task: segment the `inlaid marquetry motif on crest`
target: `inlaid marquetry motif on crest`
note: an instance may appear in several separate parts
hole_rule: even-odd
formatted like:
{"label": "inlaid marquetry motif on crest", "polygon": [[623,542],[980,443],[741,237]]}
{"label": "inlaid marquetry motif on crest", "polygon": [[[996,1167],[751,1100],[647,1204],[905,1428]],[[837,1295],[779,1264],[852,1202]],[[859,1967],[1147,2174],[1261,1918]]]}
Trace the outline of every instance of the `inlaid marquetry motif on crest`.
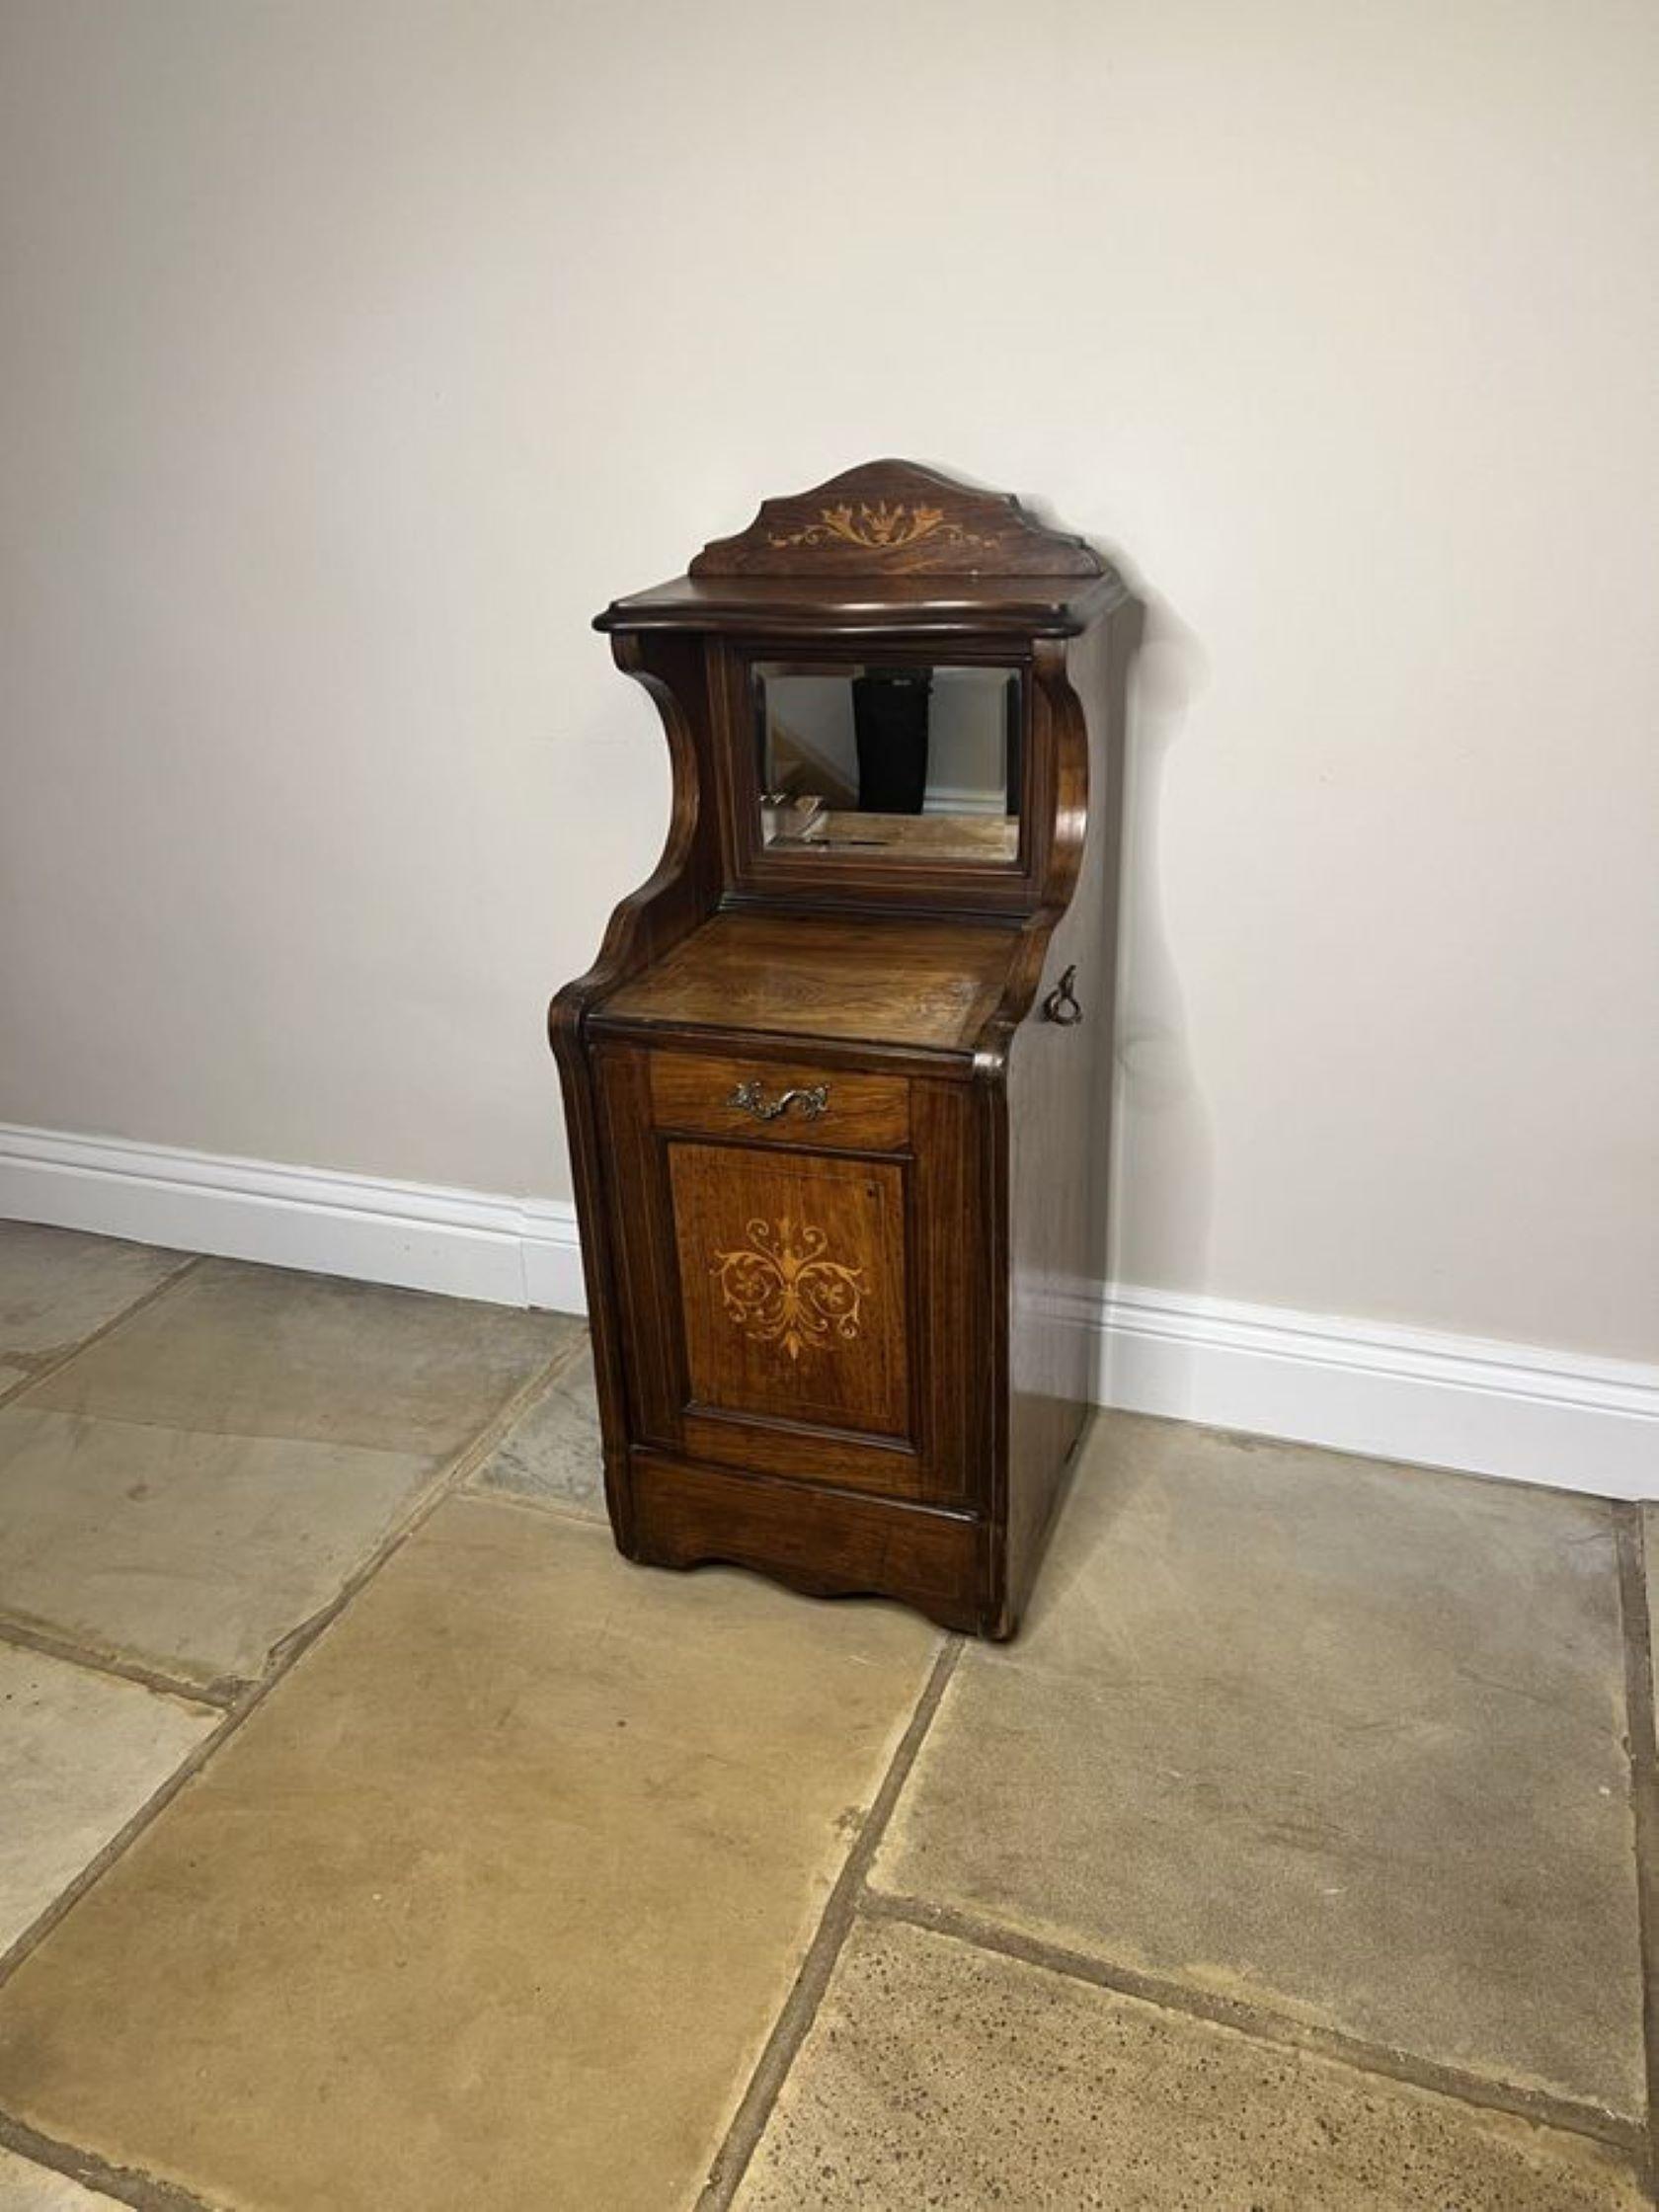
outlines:
{"label": "inlaid marquetry motif on crest", "polygon": [[768,543],[778,548],[829,543],[834,539],[871,551],[894,551],[931,537],[963,547],[988,548],[993,541],[947,518],[941,507],[885,502],[844,504],[821,508],[818,520],[790,533],[770,533]]}
{"label": "inlaid marquetry motif on crest", "polygon": [[846,472],[800,493],[766,500],[747,530],[708,543],[690,565],[690,579],[810,575],[1099,577],[1107,566],[1084,540],[1049,528],[1012,496],[986,493],[910,462],[889,458]]}

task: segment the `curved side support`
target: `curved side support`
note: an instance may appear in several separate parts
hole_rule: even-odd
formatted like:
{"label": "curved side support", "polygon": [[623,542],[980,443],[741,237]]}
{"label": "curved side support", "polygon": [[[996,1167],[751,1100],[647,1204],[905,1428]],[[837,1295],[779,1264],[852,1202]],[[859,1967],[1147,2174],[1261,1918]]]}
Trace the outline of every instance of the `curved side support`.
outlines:
{"label": "curved side support", "polygon": [[1002,1081],[1014,1033],[1027,1018],[1039,992],[1056,933],[1066,916],[1080,878],[1087,844],[1090,773],[1088,725],[1083,700],[1069,678],[1066,641],[1043,639],[1034,648],[1035,711],[1049,717],[1054,735],[1053,830],[1039,892],[1040,903],[1023,923],[1001,995],[981,1029],[974,1055],[975,1081]]}
{"label": "curved side support", "polygon": [[611,649],[616,666],[643,685],[659,709],[669,746],[672,783],[671,817],[663,852],[650,877],[615,907],[592,966],[553,995],[548,1018],[550,1041],[557,1056],[591,1005],[684,935],[712,908],[719,896],[719,877],[702,690],[702,654],[695,641],[625,634],[614,637]]}
{"label": "curved side support", "polygon": [[626,1465],[625,1377],[613,1293],[613,1259],[602,1171],[598,1098],[583,1036],[592,1007],[699,924],[718,903],[721,883],[701,643],[686,637],[617,635],[611,645],[617,667],[643,684],[659,708],[669,743],[672,780],[671,820],[662,855],[650,878],[615,907],[593,965],[555,994],[548,1010],[548,1038],[559,1069],[567,1123],[603,1442],[607,1498],[618,1546],[634,1554],[634,1518]]}
{"label": "curved side support", "polygon": [[998,1003],[986,1018],[977,1037],[973,1059],[974,1081],[996,1084],[1005,1078],[1013,1037],[1034,1003],[1047,963],[1051,940],[1064,915],[1065,907],[1046,905],[1035,910],[1021,925]]}

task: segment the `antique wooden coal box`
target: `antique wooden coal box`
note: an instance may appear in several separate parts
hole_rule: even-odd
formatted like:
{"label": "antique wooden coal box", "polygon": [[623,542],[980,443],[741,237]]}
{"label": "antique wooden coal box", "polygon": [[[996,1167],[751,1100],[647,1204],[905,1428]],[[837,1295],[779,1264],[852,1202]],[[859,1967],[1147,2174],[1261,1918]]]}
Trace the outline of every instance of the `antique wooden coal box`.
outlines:
{"label": "antique wooden coal box", "polygon": [[1103,1274],[1123,692],[1140,610],[1121,579],[1087,543],[1044,527],[1012,498],[985,494],[908,463],[882,460],[762,508],[748,531],[707,545],[683,579],[615,602],[598,619],[621,669],[647,686],[666,723],[673,773],[672,825],[661,865],[615,911],[592,970],[558,993],[549,1014],[573,1150],[613,1531],[625,1555],[667,1565],[738,1561],[813,1593],[884,1592],[954,1627],[999,1637],[1012,1633],[1090,1396],[1095,1346],[1088,1294]]}

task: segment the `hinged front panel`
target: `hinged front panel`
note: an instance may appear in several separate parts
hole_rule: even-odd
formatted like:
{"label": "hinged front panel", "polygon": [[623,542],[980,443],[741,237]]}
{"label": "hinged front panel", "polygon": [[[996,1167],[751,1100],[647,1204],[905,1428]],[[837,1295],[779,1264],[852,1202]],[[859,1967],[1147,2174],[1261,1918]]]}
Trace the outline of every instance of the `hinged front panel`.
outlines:
{"label": "hinged front panel", "polygon": [[746,1414],[913,1441],[906,1352],[905,1165],[670,1140],[667,1154],[685,1339],[689,1402],[701,1412]]}
{"label": "hinged front panel", "polygon": [[983,1451],[984,1287],[964,1261],[963,1217],[974,1201],[978,1155],[970,1086],[880,1075],[845,1083],[837,1071],[760,1062],[609,1044],[599,1053],[632,1431],[639,1442],[716,1465],[900,1497],[962,1500],[978,1495]]}

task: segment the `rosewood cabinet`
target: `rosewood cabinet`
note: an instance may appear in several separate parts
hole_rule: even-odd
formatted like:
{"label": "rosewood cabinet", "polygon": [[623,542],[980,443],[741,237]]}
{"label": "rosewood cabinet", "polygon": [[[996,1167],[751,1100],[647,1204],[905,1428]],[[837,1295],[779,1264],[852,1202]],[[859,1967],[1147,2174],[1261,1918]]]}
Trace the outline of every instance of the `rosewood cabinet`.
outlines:
{"label": "rosewood cabinet", "polygon": [[683,579],[612,604],[596,624],[661,708],[674,769],[672,829],[657,873],[614,913],[595,966],[555,997],[549,1018],[572,1141],[613,1531],[627,1556],[659,1564],[739,1561],[814,1593],[882,1592],[971,1632],[1011,1634],[1092,1392],[1087,1292],[1103,1273],[1123,692],[1140,611],[1119,576],[1084,542],[1047,529],[1017,504],[889,460],[764,506],[747,532],[706,546]]}

